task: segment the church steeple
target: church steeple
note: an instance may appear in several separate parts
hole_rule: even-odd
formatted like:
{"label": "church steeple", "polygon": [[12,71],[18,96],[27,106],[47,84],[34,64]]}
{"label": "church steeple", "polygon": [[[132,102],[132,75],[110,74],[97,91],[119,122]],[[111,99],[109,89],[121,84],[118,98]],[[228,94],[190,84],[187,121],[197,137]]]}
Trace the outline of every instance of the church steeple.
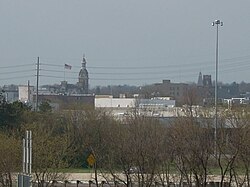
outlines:
{"label": "church steeple", "polygon": [[202,73],[200,72],[199,74],[197,86],[201,86],[199,87],[203,86],[203,84]]}
{"label": "church steeple", "polygon": [[86,62],[87,64],[85,57],[85,55],[83,55],[82,61],[82,65],[81,69],[79,73],[78,79],[78,83],[77,83],[79,90],[80,93],[84,93],[84,94],[88,93],[88,82],[89,78],[88,76],[88,72],[86,68]]}

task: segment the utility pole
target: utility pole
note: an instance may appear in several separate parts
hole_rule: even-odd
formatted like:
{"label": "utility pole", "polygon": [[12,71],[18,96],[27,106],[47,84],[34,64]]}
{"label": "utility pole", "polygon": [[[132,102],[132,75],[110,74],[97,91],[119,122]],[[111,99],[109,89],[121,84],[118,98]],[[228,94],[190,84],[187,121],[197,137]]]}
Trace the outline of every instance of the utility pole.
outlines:
{"label": "utility pole", "polygon": [[32,169],[32,132],[27,130],[25,136],[25,138],[23,138],[23,173],[26,174],[31,175]]}
{"label": "utility pole", "polygon": [[37,72],[36,79],[37,77],[36,88],[36,102],[35,111],[38,111],[38,94],[39,80],[39,66],[40,60],[38,56],[37,61]]}
{"label": "utility pole", "polygon": [[214,131],[215,147],[215,155],[217,158],[217,137],[218,121],[218,109],[217,105],[218,101],[218,64],[219,48],[219,25],[222,26],[223,26],[223,22],[222,22],[219,20],[215,20],[212,24],[212,26],[215,26],[216,24],[216,56],[215,73],[216,71],[215,76],[215,124]]}
{"label": "utility pole", "polygon": [[33,185],[31,185],[32,173],[32,132],[27,130],[25,134],[25,138],[23,138],[23,163],[22,161],[23,168],[23,172],[19,174],[18,173],[17,186],[20,187],[29,187]]}
{"label": "utility pole", "polygon": [[27,84],[28,88],[28,96],[27,101],[29,105],[30,103],[30,81],[28,79],[28,86]]}

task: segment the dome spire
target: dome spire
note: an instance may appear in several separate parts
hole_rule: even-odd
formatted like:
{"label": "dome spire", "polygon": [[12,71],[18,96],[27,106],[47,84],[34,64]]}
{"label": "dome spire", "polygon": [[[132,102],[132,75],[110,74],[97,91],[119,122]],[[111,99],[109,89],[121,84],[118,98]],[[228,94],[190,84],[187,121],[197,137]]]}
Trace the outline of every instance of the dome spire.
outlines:
{"label": "dome spire", "polygon": [[85,54],[83,52],[82,65],[82,69],[86,69],[86,63]]}

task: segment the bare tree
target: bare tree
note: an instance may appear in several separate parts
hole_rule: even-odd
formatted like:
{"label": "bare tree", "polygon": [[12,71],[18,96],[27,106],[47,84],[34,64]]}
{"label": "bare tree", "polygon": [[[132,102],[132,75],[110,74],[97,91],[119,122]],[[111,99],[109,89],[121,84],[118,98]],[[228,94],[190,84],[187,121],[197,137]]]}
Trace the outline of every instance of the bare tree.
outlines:
{"label": "bare tree", "polygon": [[164,134],[163,128],[156,119],[139,116],[133,116],[128,120],[127,125],[129,126],[129,130],[130,138],[129,143],[133,156],[134,163],[136,168],[137,168],[136,175],[139,186],[151,186],[153,183],[156,176],[156,172],[160,165],[160,156],[163,146],[163,141],[162,137]]}
{"label": "bare tree", "polygon": [[0,186],[7,187],[12,187],[13,185],[13,173],[14,173],[20,170],[21,162],[21,141],[11,136],[8,136],[2,133],[0,133],[0,180]]}
{"label": "bare tree", "polygon": [[[246,180],[249,184],[249,151],[248,147],[250,133],[249,128],[250,130],[249,116],[250,118],[249,112],[244,108],[238,107],[231,110],[226,111],[228,112],[223,113],[224,125],[219,132],[219,138],[220,138],[218,143],[219,151],[218,163],[221,171],[221,185],[224,181],[225,175],[229,175],[229,183],[235,182],[237,186],[241,186]],[[245,171],[244,177],[242,179],[242,171],[243,167]]]}
{"label": "bare tree", "polygon": [[108,171],[113,176],[114,180],[118,181],[128,186],[132,186],[135,182],[140,186],[150,186],[154,184],[161,165],[162,151],[164,147],[164,128],[157,120],[133,114],[128,117],[126,122],[123,124],[116,123],[112,130],[108,128],[110,130],[110,137],[113,139],[105,139],[109,141],[105,143],[109,144],[109,146],[106,153],[107,155],[105,160],[103,160]]}
{"label": "bare tree", "polygon": [[48,114],[43,114],[43,119],[31,124],[27,124],[22,128],[27,130],[27,129],[31,130],[33,135],[32,138],[32,148],[33,152],[32,154],[33,158],[32,167],[32,172],[34,173],[33,177],[33,181],[37,182],[39,187],[48,186],[53,185],[52,181],[59,180],[63,180],[67,177],[58,171],[61,168],[67,167],[67,163],[65,158],[67,157],[66,153],[68,148],[67,143],[67,137],[60,122],[59,122],[56,114],[54,114],[52,119]]}
{"label": "bare tree", "polygon": [[180,173],[180,183],[185,182],[191,187],[194,180],[197,186],[207,186],[207,178],[209,167],[209,162],[211,157],[213,141],[211,134],[211,124],[206,120],[202,121],[198,121],[191,118],[184,117],[176,120],[174,124],[171,127],[171,136],[174,148],[174,154],[175,158],[174,161],[176,166]]}

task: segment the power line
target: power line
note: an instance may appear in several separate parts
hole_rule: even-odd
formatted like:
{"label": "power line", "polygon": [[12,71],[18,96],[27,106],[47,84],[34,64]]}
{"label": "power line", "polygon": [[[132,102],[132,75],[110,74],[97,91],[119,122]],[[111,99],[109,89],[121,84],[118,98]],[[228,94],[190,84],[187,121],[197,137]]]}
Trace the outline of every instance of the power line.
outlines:
{"label": "power line", "polygon": [[[137,66],[129,67],[105,67],[101,66],[89,67],[87,68],[102,69],[126,69],[138,69],[142,70],[144,69],[169,68],[183,68],[181,69],[182,71],[184,67],[184,71],[190,69],[192,69],[194,72],[194,68],[200,69],[202,69],[194,64],[199,64],[200,66],[200,62],[196,63],[191,63],[185,64],[185,67],[182,66],[180,65],[176,65],[160,66],[154,66],[140,67],[142,66],[136,67]],[[225,64],[221,63],[221,67],[227,66],[226,67],[226,68],[231,67],[235,67],[239,68],[239,66],[248,66],[250,60],[250,56],[249,55],[247,56],[243,56],[231,58],[229,58],[221,60],[221,62],[233,62]],[[106,72],[98,73],[91,73],[91,72],[88,74],[99,74],[106,75],[104,74],[115,75],[117,74],[122,75],[120,74],[127,75],[139,74],[150,73],[154,73],[159,74],[170,73],[168,72],[142,72],[129,73],[131,72],[123,73]],[[205,65],[203,63],[203,68],[207,68],[210,67],[212,72],[213,67],[212,62],[214,61],[207,61]],[[176,70],[172,70],[171,73],[178,72],[180,71],[180,69]],[[54,66],[61,67],[63,66],[55,65],[51,65]],[[230,71],[231,69],[227,70],[223,70],[224,72],[226,71]],[[191,67],[194,65],[195,65],[195,67]],[[78,73],[76,72],[72,72],[73,73]],[[67,73],[71,73],[71,72],[67,72]],[[237,60],[239,61],[234,61]]]}
{"label": "power line", "polygon": [[[176,68],[180,67],[185,66],[189,68],[193,68],[191,67],[194,66],[196,67],[201,65],[204,67],[213,67],[213,62],[215,61],[202,61],[204,62],[199,61],[197,62],[182,64],[171,64],[159,66],[119,66],[88,66],[88,69],[142,69],[140,70],[147,69],[153,69],[172,68]],[[222,62],[232,62],[225,65],[237,66],[240,65],[237,63],[249,63],[250,59],[250,56],[245,56],[243,57],[239,57],[231,58],[220,60]],[[47,66],[60,67],[64,67],[64,65],[60,65],[45,63],[41,63],[41,65]],[[81,68],[81,66],[80,66],[74,66],[72,67]],[[239,61],[236,61],[237,60]]]}
{"label": "power line", "polygon": [[[44,69],[40,69],[41,71],[48,72],[54,72],[63,73],[66,71],[60,70],[52,70]],[[67,71],[67,73],[78,73],[80,72],[72,71]]]}
{"label": "power line", "polygon": [[0,80],[10,80],[17,79],[26,78],[33,77],[36,75],[30,75],[26,76],[19,76],[8,78],[1,78]]}
{"label": "power line", "polygon": [[[128,58],[130,57],[122,58],[86,58],[90,61],[95,62],[104,61],[115,62],[134,61],[169,61],[169,57],[163,56],[145,56],[141,57],[136,57]],[[46,57],[42,57],[43,60],[48,61],[54,61],[52,62],[59,61],[76,62],[80,62],[81,60],[81,58],[70,57],[62,58]],[[206,58],[209,56],[209,57],[213,57],[210,53],[209,55],[194,55],[183,56],[182,55],[183,59],[187,59],[200,58],[206,56]],[[229,60],[250,58],[250,55],[246,55],[242,56],[238,56],[230,58],[226,58],[223,60]],[[172,59],[176,57],[172,56]],[[65,60],[66,59],[68,60]]]}
{"label": "power line", "polygon": [[64,67],[64,65],[51,64],[47,63],[40,63],[40,65],[50,66],[57,67]]}
{"label": "power line", "polygon": [[[155,71],[157,72],[117,72],[119,73],[111,72],[95,73],[93,73],[89,72],[90,75],[138,75],[153,74],[165,74],[169,72],[165,71],[159,72]],[[51,70],[41,69],[41,71],[46,72],[54,72],[63,73],[66,71],[58,70]],[[67,71],[67,74],[78,73],[80,72],[71,71]]]}
{"label": "power line", "polygon": [[[90,66],[87,68],[100,69],[140,69],[159,68],[167,68],[178,67],[184,65],[179,65],[175,63],[176,64],[172,64],[160,66],[143,66],[145,67],[139,66]],[[235,64],[239,62],[239,60],[246,60],[242,62],[249,62],[250,60],[250,55],[244,55],[246,56],[241,56],[223,59],[219,61],[222,62],[230,62],[234,61],[234,62],[230,64]],[[210,61],[200,61],[189,63],[184,64],[188,66],[204,65],[204,64],[209,66],[215,61],[211,60],[208,60]],[[0,68],[2,69],[7,68],[11,68],[24,67],[32,65],[36,65],[35,63],[32,63],[28,64],[17,65],[5,66],[1,66]],[[62,65],[52,64],[45,61],[44,63],[40,63],[40,65],[49,66],[60,67],[64,67],[64,65]],[[150,60],[158,61],[156,60],[160,58],[155,57]],[[132,62],[133,61],[132,57],[131,59],[126,59]],[[167,58],[163,57],[159,59],[166,59],[167,61]],[[82,66],[73,66],[79,68]],[[98,60],[101,61],[103,61],[103,59]],[[150,59],[148,58],[144,57],[146,58],[144,59]],[[116,59],[115,61],[117,61]],[[137,59],[136,61],[138,61]],[[119,59],[118,60],[119,62]]]}
{"label": "power line", "polygon": [[[155,74],[157,77],[150,77],[146,76],[148,77],[143,76],[145,77],[127,78],[107,78],[103,77],[99,78],[93,78],[89,77],[90,80],[137,80],[141,79],[145,80],[156,79],[161,79],[165,77],[166,78],[166,76],[158,76],[156,75],[160,75],[159,74]],[[64,79],[64,78],[65,77],[61,76],[52,75],[44,74],[39,75],[43,77],[57,78]],[[181,76],[183,77],[187,77],[194,76],[198,75],[195,73],[189,72],[183,75]],[[79,78],[75,77],[70,77],[66,76],[65,78],[77,80]],[[179,77],[179,75],[168,75],[167,77]]]}
{"label": "power line", "polygon": [[[170,64],[169,65],[159,66],[88,66],[87,69],[157,69],[168,68],[179,67],[183,65]],[[41,63],[41,65],[57,67],[64,67],[64,65],[60,65],[45,63]],[[190,64],[185,64],[189,66],[192,65],[196,65],[201,63],[192,63]],[[71,67],[81,68],[81,66],[73,66]],[[210,63],[205,63],[208,64]]]}
{"label": "power line", "polygon": [[[190,62],[183,65],[174,64],[159,66],[125,66],[127,67],[121,66],[91,66],[86,69],[92,69],[96,70],[101,69],[99,70],[103,72],[90,71],[89,74],[92,75],[104,75],[104,77],[100,77],[90,78],[90,80],[141,80],[149,80],[169,78],[198,77],[198,70],[204,69],[210,73],[210,74],[214,72],[213,65],[213,61],[202,61],[204,62],[198,61],[200,62]],[[219,69],[221,73],[235,72],[239,72],[249,70],[250,66],[250,55],[244,56],[224,59],[220,60],[221,64]],[[64,68],[64,64],[62,65],[52,64],[46,63],[40,63],[44,68],[39,69],[43,72],[50,72],[54,75],[50,75],[45,74],[40,76],[46,77],[57,78],[63,79],[65,77],[55,75],[57,73],[65,73],[69,74],[80,73],[78,72],[69,70],[59,70],[57,67]],[[30,69],[28,70],[12,71],[6,72],[2,72],[0,75],[3,75],[19,73],[23,73],[35,71]],[[1,69],[8,68],[26,67],[36,65],[33,63],[31,64],[25,64],[13,66],[4,66],[0,67]],[[32,77],[30,76],[17,76],[19,77],[4,78],[0,79],[1,80],[8,80],[21,78]],[[146,76],[134,78],[130,75],[144,75]],[[79,77],[66,77],[66,78],[75,80]],[[48,69],[45,66],[57,68],[56,71],[54,68]],[[121,78],[120,76],[124,76],[128,76],[128,78]],[[115,69],[119,70],[120,72],[111,71]],[[148,75],[152,75],[157,77],[147,77]],[[112,76],[119,76],[119,78],[113,78]],[[157,71],[157,69],[161,69],[161,71]],[[132,72],[127,70],[135,70]],[[111,77],[106,77],[107,74]],[[159,75],[164,75],[160,77],[158,77]],[[81,67],[79,66],[72,66],[75,67]],[[111,70],[108,72],[105,70]],[[142,71],[147,70],[149,71]]]}
{"label": "power line", "polygon": [[0,69],[15,68],[20,67],[25,67],[33,65],[36,65],[34,63],[32,64],[26,64],[18,65],[4,66],[0,66]]}
{"label": "power line", "polygon": [[[42,74],[38,76],[44,77],[57,78],[65,79],[63,78],[65,77],[61,76],[47,75]],[[66,77],[64,78],[73,79],[77,79],[79,78],[73,77]]]}
{"label": "power line", "polygon": [[[194,73],[197,74],[197,73],[200,68],[199,67],[195,68],[197,67],[193,68],[177,69],[173,70],[163,71],[138,72],[139,71],[135,72],[106,72],[88,73],[91,75],[117,75],[121,76],[134,75],[142,75],[155,74],[159,75],[160,74],[165,74],[170,75],[179,73],[186,74]],[[228,72],[233,71],[236,69],[244,71],[247,69],[249,69],[250,64],[244,64],[244,70],[243,68],[242,70],[243,66],[242,67],[238,66],[225,66],[225,68],[221,68],[220,72]],[[54,73],[55,72],[59,73],[63,73],[66,71],[54,70],[48,70],[42,69],[43,72],[50,72]],[[75,72],[67,71],[67,74],[77,73],[79,72]],[[213,71],[212,68],[210,73],[214,72]]]}
{"label": "power line", "polygon": [[33,69],[31,70],[24,70],[16,71],[2,72],[0,75],[10,74],[21,73],[32,72],[36,70]]}
{"label": "power line", "polygon": [[[181,67],[186,69],[180,69],[168,71],[164,71],[158,72],[160,71],[141,72],[125,72],[127,73],[121,72],[108,72],[94,73],[90,72],[89,74],[98,75],[124,75],[149,74],[157,74],[174,73],[178,72],[181,70],[189,70],[195,71],[201,68],[199,67],[185,66],[187,67]],[[224,69],[225,68],[230,70],[232,69],[230,68],[241,68],[241,66],[248,67],[249,65],[249,61],[242,61],[240,62],[227,64],[227,65],[224,64],[223,63],[220,69],[223,69],[220,71],[228,71]],[[56,70],[40,69],[41,71],[52,72],[56,72],[60,73],[61,72],[65,72],[65,70]],[[19,71],[7,72],[1,73],[3,74],[7,74],[23,72],[33,71],[31,70],[22,70],[24,71]],[[73,71],[67,71],[67,73],[77,73],[79,72]],[[212,68],[212,65],[207,65],[207,67],[211,66]],[[52,65],[55,66],[59,66],[57,65]]]}

